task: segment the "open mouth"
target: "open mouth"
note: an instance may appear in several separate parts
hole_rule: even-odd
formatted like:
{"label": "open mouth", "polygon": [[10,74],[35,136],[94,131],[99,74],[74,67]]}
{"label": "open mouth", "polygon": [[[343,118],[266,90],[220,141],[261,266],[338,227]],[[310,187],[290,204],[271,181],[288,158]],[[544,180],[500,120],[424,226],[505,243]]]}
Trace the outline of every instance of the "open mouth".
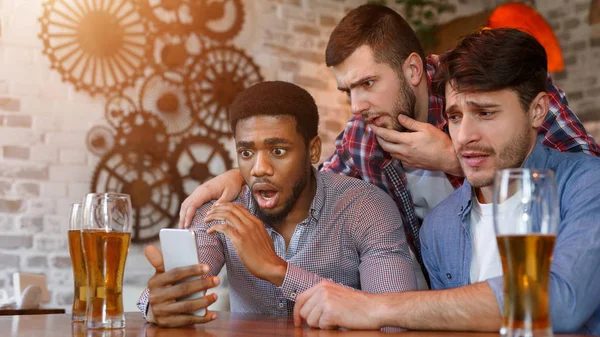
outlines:
{"label": "open mouth", "polygon": [[279,200],[280,195],[279,191],[272,186],[268,184],[264,184],[255,184],[252,189],[254,197],[258,204],[261,209],[269,209],[274,208],[277,204]]}

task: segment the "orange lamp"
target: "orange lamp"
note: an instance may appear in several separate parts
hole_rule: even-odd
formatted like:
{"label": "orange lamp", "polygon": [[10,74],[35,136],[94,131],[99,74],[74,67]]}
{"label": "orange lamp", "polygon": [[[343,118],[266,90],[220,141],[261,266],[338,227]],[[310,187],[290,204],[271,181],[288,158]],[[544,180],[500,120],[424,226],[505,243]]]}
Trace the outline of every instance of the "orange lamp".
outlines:
{"label": "orange lamp", "polygon": [[519,3],[507,3],[496,8],[489,17],[489,26],[492,28],[514,28],[528,33],[535,37],[546,50],[548,61],[548,72],[558,72],[564,70],[564,61],[559,43],[550,26],[542,16],[532,8],[526,5]]}

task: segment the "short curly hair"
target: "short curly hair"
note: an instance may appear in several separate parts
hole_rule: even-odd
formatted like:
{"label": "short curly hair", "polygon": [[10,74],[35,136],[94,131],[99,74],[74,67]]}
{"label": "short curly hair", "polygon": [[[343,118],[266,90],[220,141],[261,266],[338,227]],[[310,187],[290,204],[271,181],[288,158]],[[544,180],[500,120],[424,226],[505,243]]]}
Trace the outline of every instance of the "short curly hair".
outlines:
{"label": "short curly hair", "polygon": [[254,85],[246,89],[237,95],[229,109],[229,121],[232,132],[235,134],[237,123],[241,120],[256,116],[278,116],[285,115],[292,116],[296,121],[296,126],[297,132],[301,134],[307,145],[318,133],[318,127],[319,119],[317,106],[312,96],[304,89],[292,83],[280,81],[265,81]]}

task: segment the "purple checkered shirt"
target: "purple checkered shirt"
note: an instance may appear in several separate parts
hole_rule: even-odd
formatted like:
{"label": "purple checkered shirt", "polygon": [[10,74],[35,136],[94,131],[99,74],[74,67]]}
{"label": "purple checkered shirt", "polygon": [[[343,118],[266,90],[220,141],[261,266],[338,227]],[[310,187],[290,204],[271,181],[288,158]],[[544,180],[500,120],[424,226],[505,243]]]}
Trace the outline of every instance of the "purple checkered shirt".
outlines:
{"label": "purple checkered shirt", "polygon": [[[353,116],[347,123],[345,128],[336,139],[336,152],[322,164],[321,171],[336,173],[358,178],[378,186],[390,195],[394,200],[404,220],[405,230],[409,244],[414,248],[414,252],[426,276],[421,257],[419,235],[420,223],[415,214],[412,199],[407,188],[406,177],[401,163],[381,148],[377,142],[375,135],[360,116]],[[598,156],[600,152],[600,148],[569,108],[565,94],[553,84],[548,74],[547,91],[549,97],[550,107],[544,122],[539,129],[539,134],[543,136],[543,144],[560,151],[581,152]],[[431,93],[431,82],[439,63],[438,55],[429,55],[427,59],[427,69],[426,74],[429,92],[428,122],[447,133],[447,121],[444,109],[444,100]],[[447,175],[449,180],[455,188],[462,186],[463,178]]]}
{"label": "purple checkered shirt", "polygon": [[[221,233],[207,235],[206,230],[218,222],[205,223],[203,220],[212,203],[199,208],[192,222],[192,228],[196,234],[199,260],[212,268],[209,276],[217,275],[225,263],[227,269],[231,306],[231,311],[283,316],[292,314],[296,296],[325,279],[350,287],[372,293],[398,292],[416,289],[416,281],[405,235],[402,226],[402,219],[392,199],[381,190],[363,181],[331,173],[324,173],[313,170],[317,183],[317,190],[310,207],[309,216],[302,222],[298,224],[286,250],[283,237],[269,226],[264,225],[272,239],[277,255],[289,263],[283,284],[279,287],[252,275],[244,266],[228,239]],[[246,206],[252,214],[256,214],[257,207],[249,189],[245,188],[236,201]],[[148,304],[148,288],[138,300],[138,306],[145,316]]]}

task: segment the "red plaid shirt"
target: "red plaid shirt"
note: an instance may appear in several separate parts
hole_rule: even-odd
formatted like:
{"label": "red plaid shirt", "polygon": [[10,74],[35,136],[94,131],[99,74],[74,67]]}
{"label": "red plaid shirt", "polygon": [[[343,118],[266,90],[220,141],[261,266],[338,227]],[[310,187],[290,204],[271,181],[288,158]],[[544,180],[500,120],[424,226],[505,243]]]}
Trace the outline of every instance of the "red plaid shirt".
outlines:
{"label": "red plaid shirt", "polygon": [[[393,158],[380,147],[376,140],[375,134],[370,130],[360,116],[353,116],[347,123],[344,131],[337,137],[335,153],[323,163],[321,170],[359,178],[375,185],[387,192],[394,200],[403,217],[408,240],[415,250],[417,257],[421,263],[420,246],[418,237],[420,224],[414,213],[414,207],[406,186],[406,178],[401,163]],[[569,109],[565,94],[553,84],[548,74],[547,92],[549,97],[550,107],[544,123],[539,129],[539,134],[543,136],[543,144],[561,151],[582,152],[599,156],[600,148],[591,136],[585,130],[578,118]],[[444,100],[431,93],[431,82],[439,63],[437,55],[427,56],[427,70],[426,74],[429,91],[429,123],[448,133],[447,121],[445,113]],[[448,175],[449,180],[455,188],[462,186],[463,178]]]}

